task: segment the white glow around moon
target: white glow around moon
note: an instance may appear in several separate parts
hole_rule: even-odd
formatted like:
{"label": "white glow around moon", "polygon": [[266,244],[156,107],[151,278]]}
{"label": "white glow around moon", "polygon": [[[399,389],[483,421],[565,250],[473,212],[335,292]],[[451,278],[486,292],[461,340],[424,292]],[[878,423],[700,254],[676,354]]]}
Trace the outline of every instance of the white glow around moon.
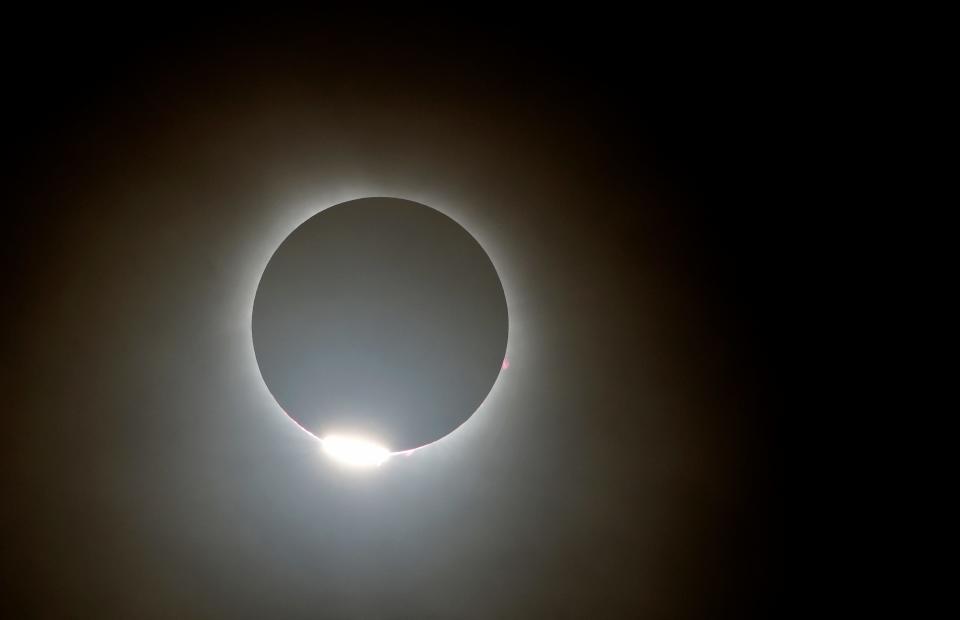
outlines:
{"label": "white glow around moon", "polygon": [[321,439],[322,448],[325,453],[336,461],[352,466],[361,467],[378,467],[388,460],[391,454],[389,449],[375,442],[360,437],[341,435],[330,435]]}
{"label": "white glow around moon", "polygon": [[[533,336],[532,323],[527,320],[519,283],[503,266],[511,261],[513,255],[510,244],[499,238],[492,225],[479,216],[481,208],[464,201],[462,197],[441,192],[425,191],[418,187],[385,185],[364,180],[353,184],[341,185],[335,190],[316,191],[308,201],[280,199],[281,206],[270,204],[270,210],[264,212],[263,219],[251,233],[252,242],[238,272],[236,301],[231,301],[231,308],[240,308],[239,312],[231,317],[230,328],[245,332],[244,347],[236,357],[243,361],[242,372],[248,377],[264,407],[279,414],[278,418],[290,423],[293,419],[285,414],[267,388],[257,364],[252,338],[251,315],[257,288],[270,257],[289,234],[310,218],[327,208],[350,200],[375,196],[404,198],[429,206],[452,218],[467,230],[484,248],[497,270],[507,299],[509,319],[507,354],[510,359],[506,364],[515,366],[514,354],[525,355],[530,362],[530,340]],[[429,445],[445,445],[449,451],[455,452],[469,444],[477,430],[490,422],[503,399],[505,386],[502,377],[497,380],[479,409],[456,431]],[[317,438],[308,430],[294,423],[290,427],[307,434],[313,441]],[[385,447],[386,457],[366,467],[377,467],[388,459],[391,454]],[[338,458],[324,444],[324,452],[333,458]],[[413,454],[412,450],[394,454],[406,456]]]}

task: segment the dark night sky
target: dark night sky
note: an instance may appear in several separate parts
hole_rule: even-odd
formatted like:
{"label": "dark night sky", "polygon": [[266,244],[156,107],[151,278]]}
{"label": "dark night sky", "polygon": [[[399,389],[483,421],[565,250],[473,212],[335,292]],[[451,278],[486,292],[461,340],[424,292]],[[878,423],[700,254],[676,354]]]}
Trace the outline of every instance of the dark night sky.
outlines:
{"label": "dark night sky", "polygon": [[[337,16],[219,22],[130,19],[119,27],[100,15],[24,21],[4,43],[8,163],[3,234],[5,294],[0,299],[3,413],[0,617],[196,618],[678,618],[761,617],[778,607],[781,564],[780,428],[781,254],[790,227],[771,170],[779,120],[769,110],[766,82],[776,63],[741,40],[697,32],[667,33],[656,20],[545,18],[378,19]],[[250,314],[255,285],[269,255],[292,228],[319,209],[354,197],[400,196],[444,210],[478,237],[501,272],[511,314],[510,367],[470,423],[432,448],[360,476],[332,466],[269,398],[252,358]]]}

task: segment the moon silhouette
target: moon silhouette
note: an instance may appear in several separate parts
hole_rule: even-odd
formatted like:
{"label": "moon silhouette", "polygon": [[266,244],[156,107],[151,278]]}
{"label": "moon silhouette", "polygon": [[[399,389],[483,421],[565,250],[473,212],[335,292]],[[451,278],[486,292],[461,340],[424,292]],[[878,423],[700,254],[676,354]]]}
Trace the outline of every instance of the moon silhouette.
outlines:
{"label": "moon silhouette", "polygon": [[294,230],[273,254],[260,280],[253,307],[252,332],[257,362],[266,385],[286,413],[302,427],[320,438],[332,434],[354,434],[374,439],[396,452],[418,448],[449,434],[469,418],[486,398],[504,365],[509,323],[504,289],[492,261],[476,239],[453,219],[423,204],[398,198],[372,197],[345,202],[321,211]]}

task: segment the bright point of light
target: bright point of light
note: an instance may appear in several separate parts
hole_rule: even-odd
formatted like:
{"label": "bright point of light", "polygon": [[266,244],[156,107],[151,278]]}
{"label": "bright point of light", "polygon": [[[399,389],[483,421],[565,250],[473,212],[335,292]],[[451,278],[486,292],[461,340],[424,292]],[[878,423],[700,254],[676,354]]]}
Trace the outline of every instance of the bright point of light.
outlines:
{"label": "bright point of light", "polygon": [[337,435],[331,435],[321,439],[322,447],[325,453],[335,460],[352,466],[373,467],[379,466],[389,458],[390,452],[387,448],[377,443],[356,437]]}

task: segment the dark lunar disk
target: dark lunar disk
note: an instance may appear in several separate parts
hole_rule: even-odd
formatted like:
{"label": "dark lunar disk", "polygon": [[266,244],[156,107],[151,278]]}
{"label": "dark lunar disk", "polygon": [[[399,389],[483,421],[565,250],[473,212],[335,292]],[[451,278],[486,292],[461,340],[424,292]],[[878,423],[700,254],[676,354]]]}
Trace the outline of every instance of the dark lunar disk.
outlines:
{"label": "dark lunar disk", "polygon": [[287,414],[314,435],[357,434],[380,441],[396,452],[419,447],[445,436],[469,418],[487,396],[500,371],[507,343],[508,319],[504,290],[491,260],[476,240],[461,225],[432,208],[408,200],[376,197],[345,202],[318,213],[292,232],[271,257],[259,284],[253,308],[253,339],[258,365],[267,386]]}

